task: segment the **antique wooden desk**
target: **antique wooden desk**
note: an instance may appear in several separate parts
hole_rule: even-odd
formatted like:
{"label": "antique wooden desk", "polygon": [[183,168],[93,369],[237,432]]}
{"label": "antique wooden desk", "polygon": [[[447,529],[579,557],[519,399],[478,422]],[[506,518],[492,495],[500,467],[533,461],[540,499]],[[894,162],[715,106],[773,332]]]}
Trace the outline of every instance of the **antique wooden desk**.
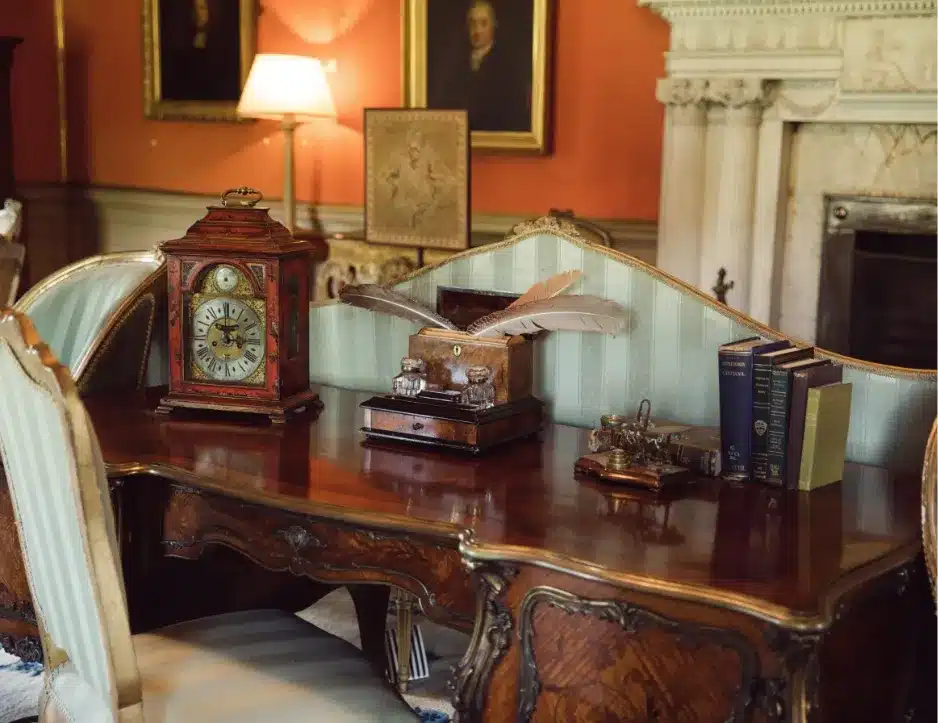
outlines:
{"label": "antique wooden desk", "polygon": [[[671,500],[625,495],[574,479],[572,466],[585,444],[585,431],[560,425],[547,428],[543,442],[521,442],[477,460],[406,448],[364,446],[359,431],[363,394],[322,387],[325,408],[317,422],[309,418],[283,428],[243,425],[185,413],[166,419],[150,412],[159,395],[90,399],[88,405],[112,479],[122,482],[122,515],[137,510],[162,519],[155,532],[139,521],[130,527],[130,538],[159,540],[165,553],[196,558],[206,545],[228,545],[269,568],[330,581],[392,583],[418,595],[429,617],[475,633],[454,678],[454,699],[463,721],[891,721],[904,714],[922,600],[928,608],[920,559],[918,482],[896,480],[880,469],[852,466],[845,482],[808,494],[702,480]],[[145,560],[130,559],[128,587],[145,571]],[[158,509],[138,501],[161,489]]]}

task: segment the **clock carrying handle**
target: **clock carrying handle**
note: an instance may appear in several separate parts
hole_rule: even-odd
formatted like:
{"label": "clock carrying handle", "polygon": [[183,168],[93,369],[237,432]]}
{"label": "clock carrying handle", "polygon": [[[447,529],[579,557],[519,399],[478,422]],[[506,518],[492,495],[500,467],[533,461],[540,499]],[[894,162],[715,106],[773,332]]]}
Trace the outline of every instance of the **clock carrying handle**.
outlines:
{"label": "clock carrying handle", "polygon": [[236,205],[253,207],[263,199],[263,195],[259,190],[245,186],[227,190],[221,196],[222,206]]}

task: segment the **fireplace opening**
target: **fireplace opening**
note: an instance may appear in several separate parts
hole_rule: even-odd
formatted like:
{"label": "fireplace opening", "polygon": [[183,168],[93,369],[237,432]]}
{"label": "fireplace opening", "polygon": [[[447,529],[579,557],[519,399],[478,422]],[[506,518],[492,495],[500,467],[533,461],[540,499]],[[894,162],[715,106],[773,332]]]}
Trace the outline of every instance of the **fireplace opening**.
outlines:
{"label": "fireplace opening", "polygon": [[821,284],[819,296],[817,345],[855,358],[901,367],[935,369],[938,364],[938,282],[938,244],[935,202],[930,200],[885,198],[828,197],[826,205],[826,229],[822,254]]}

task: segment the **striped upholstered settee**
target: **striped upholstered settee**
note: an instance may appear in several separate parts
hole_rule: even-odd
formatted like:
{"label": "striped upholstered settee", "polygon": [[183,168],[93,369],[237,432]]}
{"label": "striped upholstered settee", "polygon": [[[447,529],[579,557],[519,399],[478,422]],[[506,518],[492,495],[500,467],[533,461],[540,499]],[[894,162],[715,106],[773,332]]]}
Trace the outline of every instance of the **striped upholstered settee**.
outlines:
{"label": "striped upholstered settee", "polygon": [[[619,337],[573,332],[552,332],[536,343],[535,393],[547,403],[553,421],[580,426],[595,425],[603,412],[632,412],[644,397],[651,398],[654,416],[699,424],[718,424],[717,351],[721,344],[756,334],[777,340],[787,337],[729,308],[655,268],[625,254],[586,241],[571,224],[551,217],[519,225],[514,235],[499,243],[475,248],[415,272],[394,286],[397,290],[434,308],[440,286],[520,294],[536,281],[565,270],[580,269],[585,274],[575,292],[602,296],[618,301],[631,310],[631,328]],[[847,455],[853,461],[899,469],[921,469],[926,439],[936,412],[936,372],[932,370],[905,370],[860,361],[817,350],[845,366],[844,380],[853,383],[853,401]],[[403,320],[329,301],[311,305],[311,381],[370,392],[387,390],[407,351],[408,337],[418,327]]]}

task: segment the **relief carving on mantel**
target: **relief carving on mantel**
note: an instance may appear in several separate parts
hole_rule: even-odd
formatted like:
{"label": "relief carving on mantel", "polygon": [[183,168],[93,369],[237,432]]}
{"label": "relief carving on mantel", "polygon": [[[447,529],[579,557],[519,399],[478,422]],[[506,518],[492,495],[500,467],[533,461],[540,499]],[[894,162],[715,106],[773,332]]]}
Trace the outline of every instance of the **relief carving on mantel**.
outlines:
{"label": "relief carving on mantel", "polygon": [[668,77],[659,79],[656,86],[656,98],[661,104],[681,107],[699,105],[704,103],[706,99],[705,95],[707,90],[708,80],[701,78],[682,78]]}
{"label": "relief carving on mantel", "polygon": [[718,78],[709,81],[707,87],[707,99],[710,103],[724,106],[728,108],[737,109],[749,106],[762,106],[770,104],[772,84],[760,79],[752,78]]}
{"label": "relief carving on mantel", "polygon": [[874,21],[862,20],[847,20],[844,25],[844,67],[841,79],[841,89],[846,92],[934,92],[938,87],[938,71],[936,67],[936,48],[938,44],[938,31],[934,18],[881,18]]}
{"label": "relief carving on mantel", "polygon": [[708,104],[737,109],[752,105],[761,106],[770,104],[772,96],[773,84],[757,78],[683,78],[668,77],[659,80],[656,89],[656,97],[662,104],[680,107]]}
{"label": "relief carving on mantel", "polygon": [[934,15],[936,11],[936,0],[777,0],[773,2],[764,0],[638,0],[638,5],[648,7],[670,22],[691,19],[721,19],[735,17],[755,18],[762,21],[768,16],[822,17],[837,16],[843,17],[914,16]]}
{"label": "relief carving on mantel", "polygon": [[770,21],[760,17],[753,18],[747,17],[738,19],[697,19],[673,24],[671,39],[671,50],[677,52],[703,52],[714,51],[753,52],[820,51],[839,49],[839,28],[842,21],[831,17],[784,17],[774,18]]}
{"label": "relief carving on mantel", "polygon": [[866,94],[903,94],[918,102],[935,94],[938,87],[936,0],[637,0],[671,22],[670,72],[684,78],[699,78],[748,75],[795,84],[823,80],[835,95]]}

